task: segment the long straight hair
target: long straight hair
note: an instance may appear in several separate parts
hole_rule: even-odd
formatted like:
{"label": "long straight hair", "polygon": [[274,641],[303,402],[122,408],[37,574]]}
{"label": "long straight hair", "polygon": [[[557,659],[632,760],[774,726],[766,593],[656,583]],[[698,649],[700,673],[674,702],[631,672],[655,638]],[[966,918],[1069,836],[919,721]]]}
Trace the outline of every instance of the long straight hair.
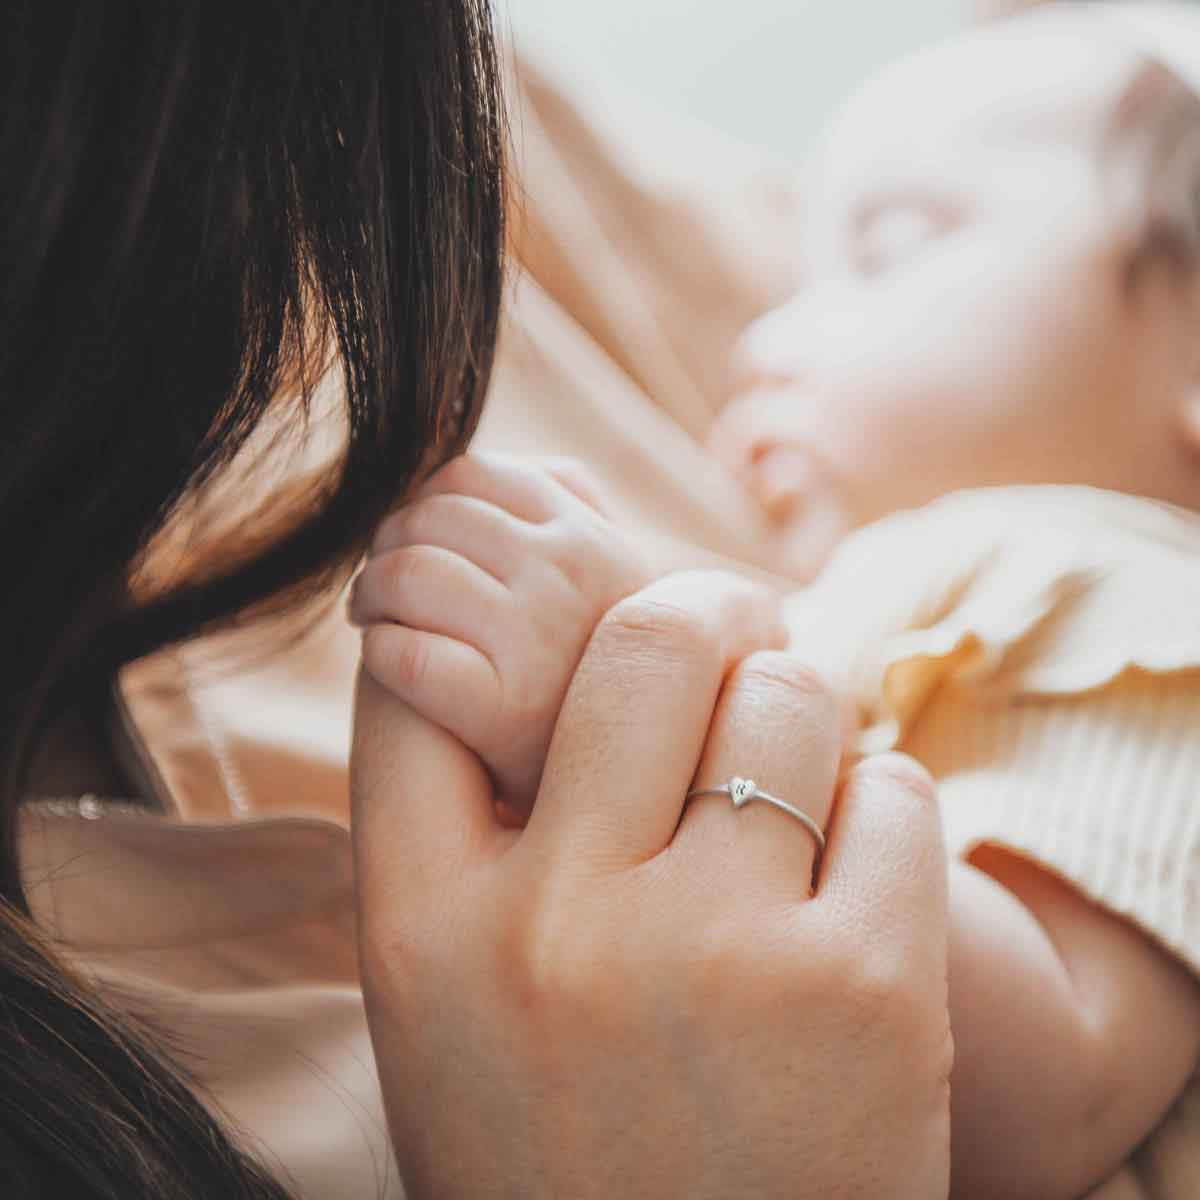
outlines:
{"label": "long straight hair", "polygon": [[[0,8],[0,545],[0,1048],[0,1186],[4,1194],[134,1197],[282,1194],[228,1143],[164,1055],[63,968],[30,924],[16,859],[16,813],[39,736],[63,709],[107,686],[123,663],[246,613],[325,586],[355,560],[375,523],[421,472],[461,449],[473,430],[491,367],[502,288],[505,135],[500,85],[487,0],[247,0],[230,5],[204,0],[12,0]],[[303,422],[331,372],[338,377],[341,446],[329,465],[286,505],[276,496],[204,560],[183,558],[166,577],[147,567],[151,549],[195,497],[220,483],[269,412],[285,427]]]}

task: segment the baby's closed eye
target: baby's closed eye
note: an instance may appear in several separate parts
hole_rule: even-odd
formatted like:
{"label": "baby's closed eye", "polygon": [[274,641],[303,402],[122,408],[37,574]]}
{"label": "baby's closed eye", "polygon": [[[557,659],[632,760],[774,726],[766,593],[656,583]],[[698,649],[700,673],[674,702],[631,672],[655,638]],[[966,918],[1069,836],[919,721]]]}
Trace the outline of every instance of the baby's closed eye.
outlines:
{"label": "baby's closed eye", "polygon": [[958,227],[963,221],[962,207],[930,195],[902,194],[869,200],[855,211],[850,221],[848,255],[855,272],[863,277],[872,278],[910,261],[931,243]]}

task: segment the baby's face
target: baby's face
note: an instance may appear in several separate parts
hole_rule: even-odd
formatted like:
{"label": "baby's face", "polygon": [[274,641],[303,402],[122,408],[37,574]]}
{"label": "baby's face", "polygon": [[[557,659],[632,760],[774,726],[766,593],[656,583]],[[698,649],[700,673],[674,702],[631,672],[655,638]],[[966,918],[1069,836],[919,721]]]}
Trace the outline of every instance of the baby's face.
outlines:
{"label": "baby's face", "polygon": [[1118,103],[1146,61],[1133,50],[1097,36],[1094,19],[1072,10],[1048,12],[967,35],[892,69],[857,96],[833,125],[807,182],[805,285],[792,302],[753,325],[739,350],[745,391],[715,428],[713,445],[796,537],[795,569],[847,528],[962,487],[1012,483],[1087,483],[1200,505],[1200,469],[1179,426],[1180,407],[1196,375],[1190,287],[1165,269],[1128,282],[1139,226],[1140,181],[1121,180],[1106,170],[1102,147]]}

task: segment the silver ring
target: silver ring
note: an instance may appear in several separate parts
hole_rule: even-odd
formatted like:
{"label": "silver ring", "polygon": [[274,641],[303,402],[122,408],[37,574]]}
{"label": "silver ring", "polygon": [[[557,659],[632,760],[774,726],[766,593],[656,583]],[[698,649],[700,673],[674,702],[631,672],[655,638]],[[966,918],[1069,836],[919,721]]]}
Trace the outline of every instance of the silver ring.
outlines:
{"label": "silver ring", "polygon": [[826,841],[824,833],[820,827],[807,813],[783,800],[760,789],[752,779],[734,776],[728,783],[717,787],[697,788],[688,792],[685,800],[707,795],[724,795],[729,797],[738,810],[756,799],[763,801],[787,813],[799,821],[813,838],[816,845],[815,867],[819,863],[825,849]]}

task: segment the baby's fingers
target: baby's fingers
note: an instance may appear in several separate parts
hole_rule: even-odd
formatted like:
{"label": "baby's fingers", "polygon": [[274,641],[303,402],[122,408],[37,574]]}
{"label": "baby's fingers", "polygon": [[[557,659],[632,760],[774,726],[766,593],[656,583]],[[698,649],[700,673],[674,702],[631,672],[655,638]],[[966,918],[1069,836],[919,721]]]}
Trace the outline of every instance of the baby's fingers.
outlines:
{"label": "baby's fingers", "polygon": [[539,465],[571,494],[597,513],[609,519],[613,517],[613,506],[600,479],[580,460],[566,456],[553,456],[539,460]]}
{"label": "baby's fingers", "polygon": [[540,524],[552,520],[561,513],[570,493],[545,470],[524,459],[495,453],[472,453],[456,458],[441,468],[422,488],[420,498],[449,493],[470,496],[489,503],[531,524]]}
{"label": "baby's fingers", "polygon": [[374,558],[406,546],[426,546],[439,547],[465,558],[502,582],[509,583],[515,569],[529,553],[531,525],[490,503],[472,496],[438,492],[419,499],[390,516],[380,527],[373,542],[371,553]]}
{"label": "baby's fingers", "polygon": [[468,746],[478,746],[486,735],[488,725],[501,706],[501,682],[490,660],[476,648],[448,637],[391,623],[371,624],[363,633],[362,656],[363,667],[377,682],[432,723],[442,727]]}
{"label": "baby's fingers", "polygon": [[405,546],[370,559],[354,583],[347,612],[352,623],[361,626],[386,622],[452,638],[474,647],[486,656],[494,655],[496,641],[513,623],[513,596],[506,587],[476,564],[443,548],[431,546]]}

